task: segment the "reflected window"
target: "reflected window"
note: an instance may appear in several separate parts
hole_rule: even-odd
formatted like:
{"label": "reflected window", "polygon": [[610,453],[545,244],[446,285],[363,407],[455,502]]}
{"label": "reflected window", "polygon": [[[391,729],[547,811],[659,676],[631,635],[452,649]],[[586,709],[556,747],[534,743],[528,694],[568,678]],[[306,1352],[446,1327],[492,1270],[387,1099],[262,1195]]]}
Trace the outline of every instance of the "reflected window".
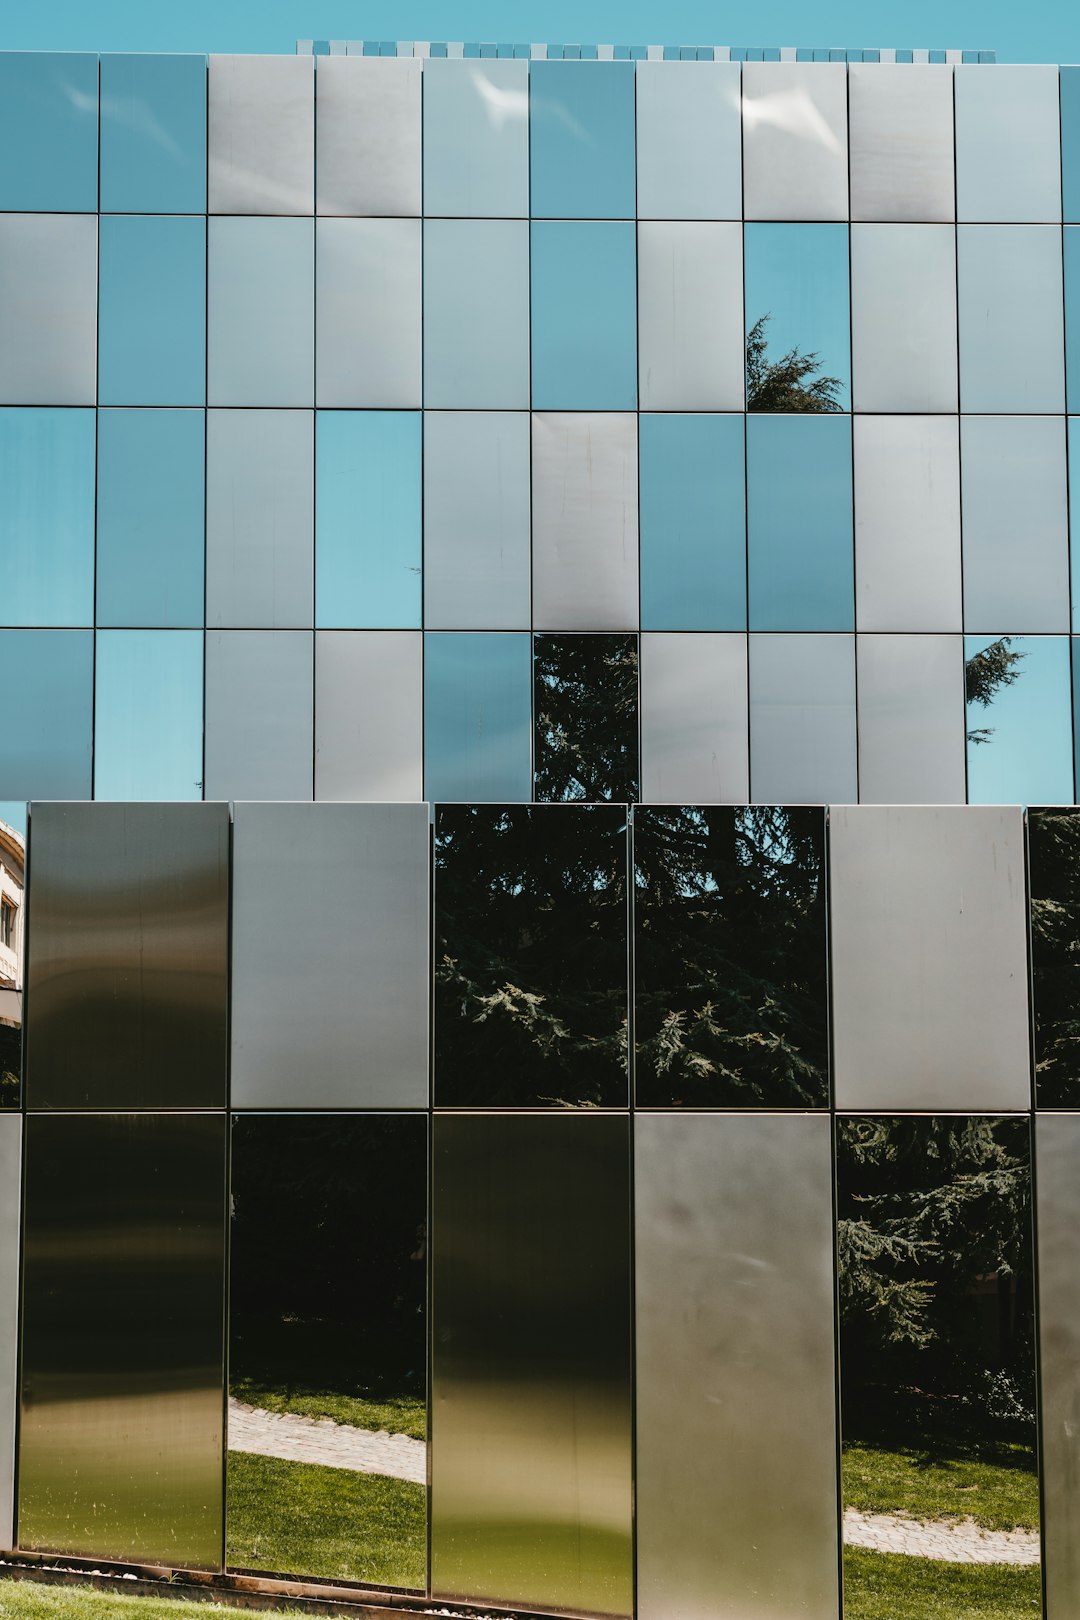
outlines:
{"label": "reflected window", "polygon": [[0,629],[0,664],[18,690],[20,700],[5,713],[0,760],[0,796],[5,798],[88,799],[91,793],[92,713],[94,638],[92,630]]}
{"label": "reflected window", "polygon": [[202,625],[204,606],[204,482],[205,448],[204,415],[200,410],[107,410],[98,412],[97,567],[97,623],[107,626],[154,627],[194,627]]}
{"label": "reflected window", "polygon": [[588,63],[580,61],[538,61],[530,62],[530,97],[531,212],[536,218],[633,218],[635,211],[635,71],[633,63]]}
{"label": "reflected window", "polygon": [[560,220],[534,223],[531,229],[532,404],[538,410],[634,410],[637,403],[637,279],[634,226],[630,223]]}
{"label": "reflected window", "polygon": [[625,813],[619,807],[516,807],[444,806],[437,811],[435,850],[435,1103],[443,1107],[627,1107],[627,842]]}
{"label": "reflected window", "polygon": [[99,396],[103,405],[196,406],[205,402],[206,318],[206,226],[202,217],[103,215],[100,222]]}
{"label": "reflected window", "polygon": [[203,632],[194,630],[103,630],[96,636],[94,794],[98,800],[201,800],[203,772]]}
{"label": "reflected window", "polygon": [[110,213],[200,213],[206,210],[206,123],[207,69],[205,56],[176,54],[106,54],[101,57],[101,210]]}
{"label": "reflected window", "polygon": [[746,558],[744,432],[742,415],[664,413],[640,416],[640,548],[642,629],[650,630],[740,630],[746,627]]}
{"label": "reflected window", "polygon": [[965,636],[965,680],[967,711],[968,802],[972,803],[1062,803],[1073,799],[1072,722],[1068,637],[1061,636],[1003,636],[993,638]]}
{"label": "reflected window", "polygon": [[316,624],[321,628],[419,628],[421,621],[421,418],[418,412],[388,411],[320,411],[316,413]]}
{"label": "reflected window", "polygon": [[745,299],[747,323],[747,409],[753,411],[835,412],[850,409],[850,333],[848,228],[842,225],[757,223],[745,226]]}
{"label": "reflected window", "polygon": [[530,639],[528,633],[431,633],[424,636],[424,792],[428,800],[494,801],[527,800],[531,797],[530,733],[531,729],[530,672]]}
{"label": "reflected window", "polygon": [[534,639],[534,684],[535,738],[534,797],[540,801],[633,802],[638,796],[639,768],[638,706],[638,637],[631,635],[537,635]]}
{"label": "reflected window", "polygon": [[1036,1101],[1043,1108],[1080,1107],[1080,979],[1080,808],[1047,808],[1029,810],[1028,821],[1032,984]]}
{"label": "reflected window", "polygon": [[98,205],[98,59],[95,53],[73,53],[4,51],[0,56],[0,211],[36,210],[93,213]]}
{"label": "reflected window", "polygon": [[751,417],[746,424],[749,628],[764,631],[838,631],[855,629],[851,417],[785,415]]}
{"label": "reflected window", "polygon": [[95,412],[84,409],[15,407],[0,409],[0,570],[3,582],[0,617],[4,625],[59,626],[90,625],[93,621],[94,547]]}

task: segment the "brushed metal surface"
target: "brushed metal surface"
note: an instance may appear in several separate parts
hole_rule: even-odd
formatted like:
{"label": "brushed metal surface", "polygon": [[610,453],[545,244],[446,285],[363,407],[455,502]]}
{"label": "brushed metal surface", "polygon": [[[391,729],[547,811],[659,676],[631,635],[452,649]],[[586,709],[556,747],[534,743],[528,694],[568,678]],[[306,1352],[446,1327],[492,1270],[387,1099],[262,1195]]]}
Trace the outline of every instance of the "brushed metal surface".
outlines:
{"label": "brushed metal surface", "polygon": [[743,262],[741,225],[736,223],[660,221],[638,224],[638,289],[639,399],[642,410],[742,411],[744,403],[745,334],[743,324]]}
{"label": "brushed metal surface", "polygon": [[646,803],[745,803],[749,789],[747,682],[747,637],[739,633],[648,633],[641,636],[641,796]]}
{"label": "brushed metal surface", "polygon": [[963,627],[960,515],[959,428],[956,417],[911,415],[857,415],[854,421],[855,566],[856,622],[859,631],[902,632],[960,631]]}
{"label": "brushed metal surface", "polygon": [[291,215],[311,214],[314,209],[315,161],[315,58],[308,55],[210,55],[208,85],[208,205],[210,214]]}
{"label": "brushed metal surface", "polygon": [[955,232],[949,225],[857,224],[850,230],[853,393],[856,412],[955,412],[958,408],[956,262]]}
{"label": "brushed metal surface", "polygon": [[423,782],[423,637],[420,631],[318,631],[315,637],[315,797],[320,800],[369,800],[390,802],[421,799]]}
{"label": "brushed metal surface", "polygon": [[636,72],[637,199],[638,218],[740,220],[742,211],[742,162],[740,116],[741,72],[739,63],[639,61]]}
{"label": "brushed metal surface", "polygon": [[15,1465],[21,1197],[22,1117],[17,1113],[0,1113],[0,1552],[13,1547],[15,1498]]}
{"label": "brushed metal surface", "polygon": [[95,405],[97,381],[97,345],[98,219],[94,214],[0,214],[0,404]]}
{"label": "brushed metal surface", "polygon": [[958,65],[955,71],[956,176],[957,218],[962,221],[1050,223],[1061,219],[1061,153],[1058,68],[1052,65],[977,64],[991,68],[984,76],[974,64]]}
{"label": "brushed metal surface", "polygon": [[206,635],[204,790],[207,798],[309,800],[313,795],[313,730],[314,638],[312,632],[296,630],[210,630]]}
{"label": "brushed metal surface", "polygon": [[902,222],[949,222],[955,214],[953,104],[953,76],[951,68],[939,64],[877,63],[849,65],[851,219]]}
{"label": "brushed metal surface", "polygon": [[419,60],[355,56],[322,56],[316,59],[315,96],[318,163],[316,179],[317,213],[327,215],[392,216],[421,214],[421,92],[423,63]]}
{"label": "brushed metal surface", "polygon": [[311,628],[314,608],[314,417],[311,411],[213,410],[207,413],[206,460],[206,623],[215,628]]}
{"label": "brushed metal surface", "polygon": [[854,635],[806,634],[750,634],[749,639],[751,801],[764,804],[823,804],[857,799],[857,766]]}
{"label": "brushed metal surface", "polygon": [[843,64],[746,62],[743,67],[743,159],[744,217],[749,220],[847,220],[848,212],[847,72]]}
{"label": "brushed metal surface", "polygon": [[424,422],[424,617],[428,630],[468,630],[527,629],[530,623],[530,420],[525,412],[427,411]]}
{"label": "brushed metal surface", "polygon": [[638,616],[637,417],[632,413],[535,412],[532,419],[533,451],[533,615],[535,628],[554,630],[621,630],[637,628]]}
{"label": "brushed metal surface", "polygon": [[316,404],[323,407],[386,408],[420,407],[422,400],[422,232],[419,218],[321,218],[316,222],[315,321]]}
{"label": "brushed metal surface", "polygon": [[863,634],[856,637],[860,803],[876,804],[964,804],[966,800],[963,689],[963,641],[960,635]]}
{"label": "brushed metal surface", "polygon": [[1044,1535],[1046,1620],[1071,1620],[1080,1610],[1080,1362],[1080,1268],[1076,1265],[1080,1231],[1080,1113],[1038,1113],[1035,1122],[1037,1256],[1040,1308],[1042,1518]]}
{"label": "brushed metal surface", "polygon": [[1045,417],[966,417],[961,418],[960,430],[964,584],[964,628],[970,633],[1067,633],[1070,627],[1068,488],[1065,419]]}

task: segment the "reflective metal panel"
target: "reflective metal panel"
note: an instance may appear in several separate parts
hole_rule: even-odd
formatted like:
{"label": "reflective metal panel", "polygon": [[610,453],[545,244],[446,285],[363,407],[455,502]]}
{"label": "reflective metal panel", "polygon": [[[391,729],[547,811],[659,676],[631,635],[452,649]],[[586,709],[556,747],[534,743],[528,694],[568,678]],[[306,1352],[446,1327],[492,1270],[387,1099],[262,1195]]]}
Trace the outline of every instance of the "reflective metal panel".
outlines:
{"label": "reflective metal panel", "polygon": [[634,225],[630,222],[556,220],[535,222],[530,226],[532,405],[545,410],[633,410],[637,403],[637,290]]}
{"label": "reflective metal panel", "polygon": [[420,407],[422,387],[421,226],[416,219],[324,219],[316,224],[316,402],[323,406],[368,407]]}
{"label": "reflective metal panel", "polygon": [[419,60],[361,56],[322,56],[316,59],[317,213],[328,215],[418,216],[421,211],[421,89],[423,64]]}
{"label": "reflective metal panel", "polygon": [[743,406],[744,347],[742,307],[742,230],[739,224],[685,222],[641,223],[638,228],[639,368],[639,397],[643,410],[741,410]]}
{"label": "reflective metal panel", "polygon": [[834,1620],[838,1603],[830,1124],[826,1117],[641,1115],[635,1125],[636,1434],[637,1614],[644,1620],[750,1620]]}
{"label": "reflective metal panel", "polygon": [[96,402],[97,278],[98,221],[95,215],[0,214],[0,403],[23,404],[92,405]]}
{"label": "reflective metal panel", "polygon": [[750,635],[749,654],[751,800],[764,804],[850,802],[857,798],[857,768],[854,636],[786,633]]}
{"label": "reflective metal panel", "polygon": [[1036,1102],[1043,1108],[1072,1108],[1080,1101],[1080,1057],[1076,1042],[1075,995],[1076,960],[1080,953],[1080,807],[1029,808],[1027,820],[1030,897],[1032,987]]}
{"label": "reflective metal panel", "polygon": [[7,709],[0,746],[0,799],[26,799],[33,796],[76,799],[91,797],[93,654],[93,631],[43,630],[0,630],[0,666],[19,673],[18,702]]}
{"label": "reflective metal panel", "polygon": [[187,805],[38,803],[32,808],[33,866],[30,894],[34,920],[28,960],[27,1099],[32,1108],[195,1108],[225,1105],[229,817],[224,804]]}
{"label": "reflective metal panel", "polygon": [[683,804],[701,802],[744,803],[749,795],[747,680],[747,651],[745,634],[692,634],[645,634],[641,639],[641,797],[647,802]]}
{"label": "reflective metal panel", "polygon": [[207,414],[206,585],[206,623],[219,628],[261,628],[310,627],[313,622],[314,564],[314,419],[311,411],[212,410]]}
{"label": "reflective metal panel", "polygon": [[204,614],[205,415],[201,410],[100,410],[97,423],[97,623],[108,626],[201,627]]}
{"label": "reflective metal panel", "polygon": [[19,1272],[21,1196],[22,1118],[17,1113],[0,1113],[0,1551],[13,1547],[15,1498],[14,1487],[16,1398],[19,1296]]}
{"label": "reflective metal panel", "polygon": [[851,234],[853,400],[855,411],[957,411],[957,357],[956,268],[954,230],[946,225],[854,225]]}
{"label": "reflective metal panel", "polygon": [[316,416],[316,549],[315,618],[319,628],[420,628],[422,607],[422,425],[419,411],[319,411]]}
{"label": "reflective metal panel", "polygon": [[[243,803],[235,807],[232,943],[231,1098],[234,1107],[424,1107],[428,1097],[428,883],[429,849],[428,814],[424,804],[289,805]],[[288,928],[289,952],[281,951],[282,923]]]}
{"label": "reflective metal panel", "polygon": [[741,69],[737,63],[639,61],[636,76],[637,149],[637,210],[639,218],[740,220],[742,212],[742,167],[740,115]]}
{"label": "reflective metal panel", "polygon": [[851,327],[849,289],[849,231],[845,225],[750,223],[744,229],[747,409],[756,411],[833,413],[850,408]]}
{"label": "reflective metal panel", "polygon": [[424,622],[430,629],[527,629],[531,621],[531,503],[529,418],[525,413],[427,412],[424,421]]}
{"label": "reflective metal panel", "polygon": [[208,148],[209,152],[209,212],[215,214],[296,215],[314,212],[314,56],[212,55],[209,60]]}
{"label": "reflective metal panel", "polygon": [[201,800],[203,768],[203,633],[196,630],[120,630],[100,630],[95,637],[95,669],[94,798],[101,800]]}
{"label": "reflective metal panel", "polygon": [[193,1568],[222,1567],[222,1457],[225,1210],[225,1116],[113,1115],[31,1116],[27,1121],[21,1416],[19,1467],[19,1542],[24,1548]]}
{"label": "reflective metal panel", "polygon": [[952,72],[939,64],[852,64],[848,69],[850,134],[851,210],[852,220],[944,222],[954,219],[954,153]]}
{"label": "reflective metal panel", "polygon": [[635,1102],[638,1107],[825,1107],[828,1102],[828,1078],[825,875],[825,814],[820,808],[750,807],[639,806],[633,811],[634,915]]}
{"label": "reflective metal panel", "polygon": [[438,1107],[627,1107],[627,826],[623,806],[443,806],[436,813],[435,874],[435,1100]]}
{"label": "reflective metal panel", "polygon": [[589,219],[633,218],[635,213],[635,62],[583,62],[579,60],[542,60],[530,62],[530,211],[536,218]]}
{"label": "reflective metal panel", "polygon": [[1061,228],[1046,226],[967,226],[957,228],[957,245],[961,407],[966,412],[1062,412],[1064,408],[1064,356]]}
{"label": "reflective metal panel", "polygon": [[1062,67],[1059,74],[1059,89],[1061,124],[1061,141],[1063,216],[1067,222],[1080,222],[1080,165],[1077,161],[1077,155],[1080,150],[1080,70],[1073,67]]}
{"label": "reflective metal panel", "polygon": [[43,51],[4,51],[0,64],[0,210],[37,209],[91,213],[97,208],[98,126],[98,60],[96,54]]}
{"label": "reflective metal panel", "polygon": [[[427,1118],[369,1114],[316,1116],[292,1114],[238,1116],[232,1126],[229,1394],[226,1560],[230,1566],[425,1590],[427,1570],[426,1335]],[[300,1430],[312,1420],[327,1419],[293,1452],[279,1443],[280,1413]]]}
{"label": "reflective metal panel", "polygon": [[315,798],[321,800],[360,800],[393,801],[421,799],[423,779],[423,649],[421,632],[352,632],[320,631],[315,635]]}
{"label": "reflective metal panel", "polygon": [[0,408],[0,567],[4,576],[0,615],[5,625],[90,625],[93,621],[95,434],[95,413],[82,408]]}
{"label": "reflective metal panel", "polygon": [[[24,976],[27,907],[26,902],[26,860],[27,806],[24,802],[0,803],[0,1110],[19,1108],[22,1100]],[[0,1503],[0,1533],[3,1529],[2,1507]],[[0,1173],[0,1195],[2,1199],[3,1177]]]}
{"label": "reflective metal panel", "polygon": [[965,628],[972,632],[1065,632],[1070,628],[1068,530],[1065,421],[1047,417],[965,417],[961,418],[961,443]]}
{"label": "reflective metal panel", "polygon": [[529,225],[524,220],[436,220],[424,222],[424,401],[430,407],[527,409],[530,400]]}
{"label": "reflective metal panel", "polygon": [[1017,808],[862,807],[833,807],[830,822],[830,879],[834,1079],[837,1107],[851,1109],[1024,1108],[1029,1105],[1026,939],[1022,813]]}
{"label": "reflective metal panel", "polygon": [[208,359],[207,398],[210,405],[302,407],[314,404],[314,228],[311,220],[216,218],[209,221],[208,258]]}
{"label": "reflective metal panel", "polygon": [[745,420],[741,414],[666,413],[639,416],[641,563],[641,616],[643,628],[654,630],[743,630],[746,626]]}
{"label": "reflective metal panel", "polygon": [[746,219],[801,220],[844,220],[848,217],[847,68],[842,64],[746,62],[743,67],[743,150],[744,210]]}
{"label": "reflective metal panel", "polygon": [[206,637],[205,794],[206,798],[310,799],[313,791],[313,634],[308,631],[208,631]]}
{"label": "reflective metal panel", "polygon": [[632,1605],[629,1142],[626,1118],[558,1115],[436,1117],[434,1122],[433,1297],[432,1589],[438,1597],[496,1598],[501,1603],[590,1614],[629,1615]]}
{"label": "reflective metal panel", "polygon": [[1080,1220],[1080,1116],[1042,1113],[1035,1118],[1035,1135],[1039,1297],[1039,1345],[1041,1368],[1041,1455],[1047,1620],[1069,1620],[1080,1605],[1080,1506],[1076,1460],[1077,1432],[1080,1419],[1080,1291],[1076,1257]]}
{"label": "reflective metal panel", "polygon": [[206,398],[206,223],[202,216],[102,215],[100,223],[98,346],[99,350],[99,400],[102,405],[201,406]]}
{"label": "reflective metal panel", "polygon": [[752,414],[747,421],[747,506],[749,625],[754,630],[833,631],[854,629],[854,609],[851,418],[845,414]]}
{"label": "reflective metal panel", "polygon": [[527,217],[529,210],[528,114],[529,104],[529,64],[519,59],[428,59],[424,64],[424,205],[427,215],[500,216]]}
{"label": "reflective metal panel", "polygon": [[430,800],[497,802],[531,799],[532,795],[531,643],[528,633],[484,632],[432,633],[424,636],[424,795]]}
{"label": "reflective metal panel", "polygon": [[859,416],[854,421],[855,540],[856,623],[859,631],[959,631],[962,627],[959,437],[957,420],[936,416]]}
{"label": "reflective metal panel", "polygon": [[635,628],[638,620],[637,426],[634,414],[535,413],[532,420],[533,458],[533,616],[537,629],[612,630]]}
{"label": "reflective metal panel", "polygon": [[1073,802],[1072,705],[1069,637],[1048,635],[1024,636],[965,636],[965,676],[968,728],[968,796],[971,803],[997,804]]}
{"label": "reflective metal panel", "polygon": [[639,798],[638,639],[635,635],[570,635],[538,635],[534,639],[534,798],[539,801],[631,802]]}
{"label": "reflective metal panel", "polygon": [[860,634],[856,646],[858,706],[859,796],[862,803],[895,804],[963,804],[966,799],[963,685],[963,641],[960,635],[894,635]]}
{"label": "reflective metal panel", "polygon": [[1058,73],[1056,66],[992,65],[985,75],[972,65],[958,65],[955,72],[957,218],[962,221],[991,222],[1049,222],[1061,219],[1061,178]]}
{"label": "reflective metal panel", "polygon": [[204,213],[206,208],[207,62],[203,55],[163,54],[155,55],[115,53],[101,56],[101,148],[100,205],[103,211],[119,213]]}

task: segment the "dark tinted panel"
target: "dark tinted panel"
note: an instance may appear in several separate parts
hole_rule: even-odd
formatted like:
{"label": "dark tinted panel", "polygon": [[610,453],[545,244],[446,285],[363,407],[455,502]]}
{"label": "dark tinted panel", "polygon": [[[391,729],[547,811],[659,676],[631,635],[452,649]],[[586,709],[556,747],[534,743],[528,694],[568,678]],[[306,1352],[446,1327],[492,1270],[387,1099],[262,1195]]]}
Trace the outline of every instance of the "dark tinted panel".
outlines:
{"label": "dark tinted panel", "polygon": [[541,801],[634,801],[638,795],[639,765],[638,718],[638,637],[631,635],[539,635],[534,638],[535,798]]}
{"label": "dark tinted panel", "polygon": [[1080,808],[1030,809],[1028,819],[1032,989],[1034,1020],[1036,1102],[1041,1107],[1055,1108],[1080,1106],[1080,855]]}
{"label": "dark tinted panel", "polygon": [[0,803],[0,1109],[19,1107],[21,1097],[24,969],[26,929],[26,803]]}

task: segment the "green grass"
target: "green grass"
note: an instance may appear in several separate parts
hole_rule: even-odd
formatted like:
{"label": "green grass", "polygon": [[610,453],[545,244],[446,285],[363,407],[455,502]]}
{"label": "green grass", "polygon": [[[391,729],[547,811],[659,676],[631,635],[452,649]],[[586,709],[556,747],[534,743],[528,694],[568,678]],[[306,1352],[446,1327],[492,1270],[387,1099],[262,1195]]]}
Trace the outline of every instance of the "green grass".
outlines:
{"label": "green grass", "polygon": [[1039,1567],[956,1564],[846,1547],[844,1553],[844,1620],[1033,1620],[1042,1614],[1041,1573]]}
{"label": "green grass", "polygon": [[382,1476],[231,1451],[228,1455],[227,1561],[230,1567],[392,1586],[424,1587],[426,1577],[426,1489],[420,1485]]}
{"label": "green grass", "polygon": [[1030,1451],[1020,1447],[998,1453],[1007,1461],[992,1463],[962,1457],[932,1456],[915,1449],[884,1450],[849,1442],[843,1452],[843,1504],[867,1513],[898,1514],[926,1521],[969,1516],[980,1526],[991,1530],[1039,1529],[1039,1491]]}
{"label": "green grass", "polygon": [[[236,1620],[238,1609],[214,1603],[192,1602],[174,1598],[105,1593],[86,1586],[53,1585],[0,1578],[0,1620],[207,1620],[213,1616],[228,1616]],[[276,1615],[297,1616],[302,1612],[291,1607],[273,1611]]]}
{"label": "green grass", "polygon": [[272,1412],[287,1412],[314,1418],[329,1418],[338,1423],[371,1430],[384,1430],[419,1440],[426,1439],[426,1404],[421,1398],[405,1394],[380,1401],[332,1392],[295,1391],[291,1389],[270,1388],[255,1380],[233,1377],[230,1382],[230,1395],[243,1402]]}

